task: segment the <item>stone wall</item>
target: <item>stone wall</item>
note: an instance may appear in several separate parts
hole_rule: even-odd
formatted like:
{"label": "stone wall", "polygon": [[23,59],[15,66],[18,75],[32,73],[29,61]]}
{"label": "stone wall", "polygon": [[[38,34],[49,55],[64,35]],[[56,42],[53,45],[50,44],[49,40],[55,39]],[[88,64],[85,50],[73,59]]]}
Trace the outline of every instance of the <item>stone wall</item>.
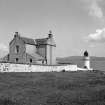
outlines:
{"label": "stone wall", "polygon": [[52,65],[54,66],[48,65],[37,65],[23,64],[15,64],[11,63],[13,64],[9,63],[0,63],[0,72],[53,72],[54,71],[59,72],[63,70],[68,71],[77,71],[77,65]]}
{"label": "stone wall", "polygon": [[[9,61],[11,62],[15,62],[13,63],[17,62],[22,63],[26,63],[26,57],[25,50],[26,50],[24,42],[23,42],[19,36],[16,37],[15,36],[9,45]],[[19,46],[18,52],[17,53],[16,46]],[[17,61],[15,60],[18,59]]]}

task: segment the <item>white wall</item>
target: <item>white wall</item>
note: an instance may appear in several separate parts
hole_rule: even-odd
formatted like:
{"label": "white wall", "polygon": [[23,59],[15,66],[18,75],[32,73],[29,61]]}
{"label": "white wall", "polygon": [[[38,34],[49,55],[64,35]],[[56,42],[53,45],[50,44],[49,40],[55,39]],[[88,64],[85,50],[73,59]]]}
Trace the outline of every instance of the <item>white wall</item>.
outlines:
{"label": "white wall", "polygon": [[84,66],[88,68],[86,69],[90,69],[90,57],[84,57]]}
{"label": "white wall", "polygon": [[35,65],[21,64],[16,64],[4,63],[0,63],[0,72],[48,72],[55,71],[59,72],[63,70],[70,71],[77,71],[77,65],[56,65],[52,66],[46,65]]}

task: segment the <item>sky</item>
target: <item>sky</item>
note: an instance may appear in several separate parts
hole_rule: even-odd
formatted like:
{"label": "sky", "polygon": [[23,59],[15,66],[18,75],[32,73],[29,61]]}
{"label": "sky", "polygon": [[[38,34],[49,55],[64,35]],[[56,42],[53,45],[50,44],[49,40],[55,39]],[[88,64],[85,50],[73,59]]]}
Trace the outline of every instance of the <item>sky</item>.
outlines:
{"label": "sky", "polygon": [[57,57],[76,56],[82,56],[84,51],[86,50],[89,52],[90,56],[101,56],[105,57],[105,12],[104,14],[105,8],[105,0],[0,0],[0,57],[6,55],[8,52],[8,48],[9,42],[13,39],[15,31],[16,32],[20,32],[18,33],[22,36],[36,39],[37,38],[43,38],[48,36],[49,30],[53,30],[52,31],[56,44],[56,55]]}

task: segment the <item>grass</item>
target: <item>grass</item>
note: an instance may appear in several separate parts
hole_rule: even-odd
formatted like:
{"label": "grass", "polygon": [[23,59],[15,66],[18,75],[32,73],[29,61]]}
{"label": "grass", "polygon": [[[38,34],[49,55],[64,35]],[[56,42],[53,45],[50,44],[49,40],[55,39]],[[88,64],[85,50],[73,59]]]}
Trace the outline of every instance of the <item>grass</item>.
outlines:
{"label": "grass", "polygon": [[105,105],[105,75],[103,72],[89,71],[86,72],[80,71],[76,72],[60,72],[38,73],[0,73],[0,105]]}

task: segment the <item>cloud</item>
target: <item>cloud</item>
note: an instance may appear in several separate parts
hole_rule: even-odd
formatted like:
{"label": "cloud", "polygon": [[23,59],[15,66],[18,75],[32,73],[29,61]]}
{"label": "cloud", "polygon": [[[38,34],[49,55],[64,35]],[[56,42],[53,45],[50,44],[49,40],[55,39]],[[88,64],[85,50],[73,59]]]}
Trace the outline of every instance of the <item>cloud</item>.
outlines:
{"label": "cloud", "polygon": [[0,43],[0,50],[7,51],[8,51],[8,47],[6,45],[2,43]]}
{"label": "cloud", "polygon": [[95,33],[89,34],[85,39],[89,42],[94,42],[98,43],[96,42],[101,43],[105,43],[105,28],[101,29],[97,29]]}
{"label": "cloud", "polygon": [[89,9],[89,15],[93,16],[97,16],[96,17],[101,19],[102,17],[103,19],[103,14],[102,10],[98,5],[96,2],[94,3],[92,3]]}
{"label": "cloud", "polygon": [[8,55],[9,50],[8,46],[4,45],[6,44],[0,43],[0,58],[6,55],[7,53]]}
{"label": "cloud", "polygon": [[104,0],[81,0],[84,1],[86,5],[86,9],[87,9],[89,15],[97,18],[103,20],[104,16],[102,9],[99,4],[99,2],[102,2]]}

